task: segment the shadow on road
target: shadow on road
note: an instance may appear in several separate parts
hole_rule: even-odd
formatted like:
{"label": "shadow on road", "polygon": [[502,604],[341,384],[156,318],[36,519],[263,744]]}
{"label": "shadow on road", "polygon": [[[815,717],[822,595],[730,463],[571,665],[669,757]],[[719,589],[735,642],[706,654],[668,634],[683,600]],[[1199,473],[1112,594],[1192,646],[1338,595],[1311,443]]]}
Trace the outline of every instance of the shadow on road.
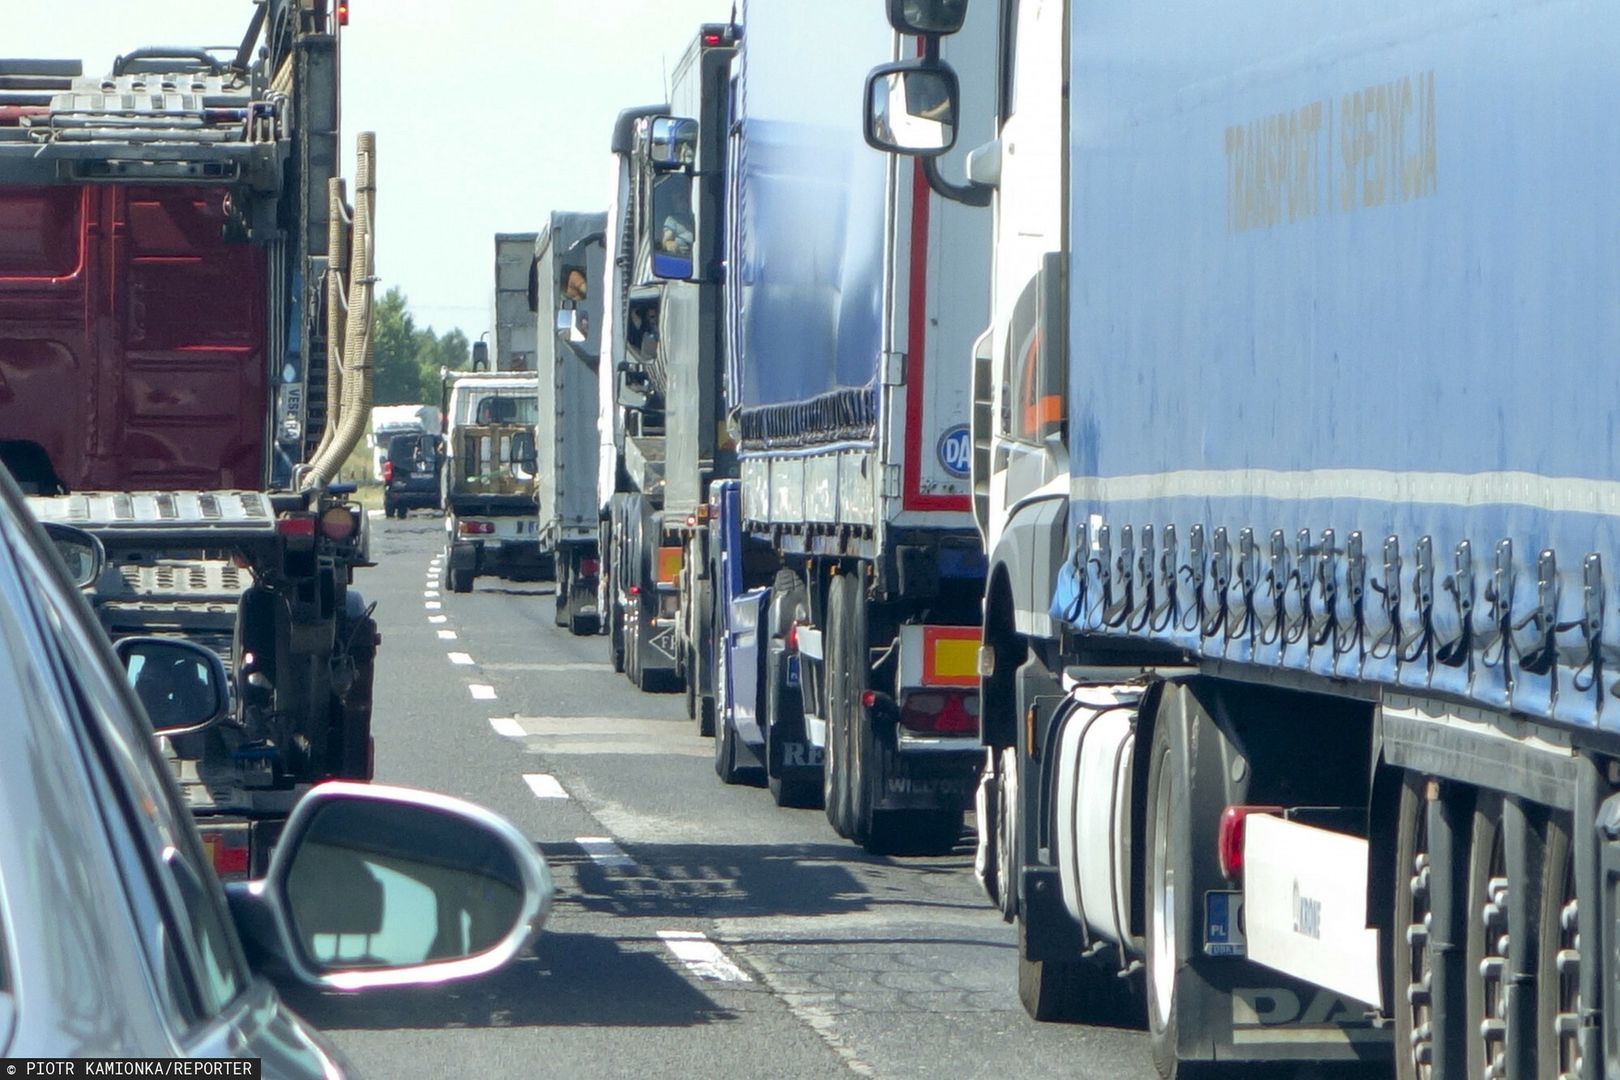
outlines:
{"label": "shadow on road", "polygon": [[559,872],[559,906],[575,905],[589,912],[625,916],[656,916],[710,919],[770,915],[801,916],[889,910],[988,912],[986,904],[949,897],[932,897],[916,888],[919,881],[939,875],[957,879],[971,868],[971,853],[923,861],[869,856],[842,844],[709,845],[680,844],[624,845],[635,865],[620,867],[596,864],[573,844],[540,844],[540,848],[553,870]]}
{"label": "shadow on road", "polygon": [[442,987],[368,991],[362,995],[327,993],[282,987],[282,997],[300,1014],[321,1029],[370,1029],[375,1030],[509,1027],[685,1027],[735,1019],[735,1014],[716,1005],[664,959],[661,942],[649,940],[642,949],[627,949],[614,939],[584,933],[558,933],[546,930],[532,952],[490,976]]}

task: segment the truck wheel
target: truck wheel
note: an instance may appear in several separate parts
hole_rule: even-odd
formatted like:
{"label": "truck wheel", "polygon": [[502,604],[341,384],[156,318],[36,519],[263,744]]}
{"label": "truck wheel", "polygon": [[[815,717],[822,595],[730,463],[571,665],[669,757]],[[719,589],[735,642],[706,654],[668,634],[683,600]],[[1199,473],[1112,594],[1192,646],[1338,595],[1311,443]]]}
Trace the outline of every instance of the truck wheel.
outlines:
{"label": "truck wheel", "polygon": [[456,593],[468,593],[472,591],[474,578],[474,572],[472,568],[452,568],[448,572],[450,590]]}
{"label": "truck wheel", "polygon": [[1020,787],[1018,773],[1018,747],[1004,747],[990,752],[995,756],[996,797],[991,857],[996,893],[993,898],[1005,921],[1012,921],[1018,912],[1018,883],[1022,866],[1018,834],[1018,822]]}
{"label": "truck wheel", "polygon": [[785,639],[789,625],[805,616],[804,588],[797,575],[789,571],[782,571],[773,585],[773,595],[785,598],[779,603],[771,603],[765,644],[765,698],[762,724],[766,738],[767,785],[775,803],[778,807],[816,808],[821,805],[821,784],[810,768],[802,765],[790,767],[785,764],[787,745],[796,744],[808,750],[804,721],[802,691],[788,683],[789,659],[784,651],[774,648],[771,643]]}
{"label": "truck wheel", "polygon": [[1505,1076],[1509,1057],[1507,999],[1509,976],[1506,963],[1513,944],[1509,939],[1507,923],[1509,903],[1525,901],[1525,892],[1511,888],[1502,826],[1503,800],[1499,794],[1481,790],[1474,809],[1469,848],[1469,872],[1466,911],[1466,1029],[1468,1033],[1468,1076]]}
{"label": "truck wheel", "polygon": [[[1155,1068],[1167,1080],[1183,1080],[1207,1062],[1180,1058],[1182,998],[1203,992],[1204,979],[1183,977],[1200,955],[1202,894],[1221,880],[1217,865],[1216,826],[1228,798],[1228,783],[1242,757],[1201,700],[1199,684],[1169,685],[1161,697],[1148,756],[1143,894],[1146,929],[1146,983],[1148,1027]],[[1241,769],[1252,778],[1242,791],[1255,791],[1251,768]],[[1205,1040],[1188,1038],[1194,1045]]]}
{"label": "truck wheel", "polygon": [[615,600],[610,600],[609,608],[608,639],[608,647],[613,671],[622,674],[625,670],[624,630],[622,609]]}
{"label": "truck wheel", "polygon": [[1587,1076],[1581,1043],[1583,1005],[1580,982],[1583,962],[1597,962],[1597,957],[1584,952],[1578,922],[1580,907],[1569,816],[1558,812],[1548,822],[1543,866],[1545,872],[1539,950],[1540,969],[1537,980],[1538,1054],[1539,1076],[1550,1078]]}
{"label": "truck wheel", "polygon": [[848,751],[848,729],[852,678],[847,643],[842,627],[848,618],[845,611],[850,602],[846,594],[858,586],[847,574],[834,577],[828,588],[828,618],[824,660],[826,696],[827,749],[824,757],[823,796],[825,812],[829,822],[840,836],[852,839]]}
{"label": "truck wheel", "polygon": [[1431,890],[1434,874],[1445,870],[1431,866],[1427,824],[1427,805],[1424,797],[1425,777],[1407,772],[1401,787],[1392,879],[1394,892],[1392,981],[1395,1016],[1396,1075],[1402,1080],[1416,1080],[1427,1075],[1433,1059],[1435,1034],[1431,990],[1436,957],[1431,947],[1431,934],[1440,933],[1447,940],[1458,940],[1432,924]]}
{"label": "truck wheel", "polygon": [[1150,751],[1146,822],[1145,913],[1147,935],[1145,960],[1150,1038],[1155,1066],[1163,1077],[1171,1077],[1175,1071],[1177,1038],[1176,983],[1183,945],[1181,935],[1188,921],[1184,918],[1186,878],[1190,876],[1189,860],[1185,858],[1185,830],[1179,827],[1185,795],[1178,791],[1167,716],[1156,726]]}
{"label": "truck wheel", "polygon": [[685,649],[680,674],[682,679],[684,706],[688,718],[694,720],[698,719],[696,665],[694,649]]}

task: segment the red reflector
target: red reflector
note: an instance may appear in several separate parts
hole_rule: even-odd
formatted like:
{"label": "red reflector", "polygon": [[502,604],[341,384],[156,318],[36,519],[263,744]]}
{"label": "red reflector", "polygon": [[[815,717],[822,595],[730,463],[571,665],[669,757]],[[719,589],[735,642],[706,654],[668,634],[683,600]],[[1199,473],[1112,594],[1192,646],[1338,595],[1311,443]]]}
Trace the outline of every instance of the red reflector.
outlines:
{"label": "red reflector", "polygon": [[1241,881],[1243,871],[1245,827],[1246,817],[1252,814],[1279,814],[1283,810],[1280,806],[1258,805],[1233,805],[1223,809],[1218,828],[1218,847],[1219,863],[1222,874],[1230,880],[1236,882]]}
{"label": "red reflector", "polygon": [[876,704],[877,696],[874,691],[868,690],[863,692],[862,697],[862,704],[864,708],[871,708]]}
{"label": "red reflector", "polygon": [[913,731],[934,734],[969,734],[978,732],[977,696],[968,692],[956,691],[930,691],[913,691],[905,697],[900,714],[900,724]]}
{"label": "red reflector", "polygon": [[580,568],[581,574],[588,576],[595,576],[599,571],[599,561],[595,559],[585,559],[581,561]]}
{"label": "red reflector", "polygon": [[217,876],[224,880],[239,880],[248,877],[250,869],[250,839],[246,827],[205,828],[201,835],[211,863]]}
{"label": "red reflector", "polygon": [[316,522],[313,515],[286,515],[279,518],[277,522],[277,532],[284,537],[302,537],[313,538],[316,530]]}

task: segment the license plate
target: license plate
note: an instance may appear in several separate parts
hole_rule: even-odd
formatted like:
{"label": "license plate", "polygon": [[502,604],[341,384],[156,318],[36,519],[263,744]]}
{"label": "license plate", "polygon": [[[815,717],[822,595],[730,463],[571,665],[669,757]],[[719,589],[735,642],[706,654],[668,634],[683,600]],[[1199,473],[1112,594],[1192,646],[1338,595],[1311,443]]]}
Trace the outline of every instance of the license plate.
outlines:
{"label": "license plate", "polygon": [[432,477],[433,473],[430,471],[413,471],[410,476],[414,479],[427,479]]}
{"label": "license plate", "polygon": [[1243,927],[1243,894],[1239,891],[1210,891],[1205,894],[1206,917],[1205,922],[1204,947],[1205,955],[1223,957],[1241,957],[1246,955],[1246,939]]}
{"label": "license plate", "polygon": [[786,685],[795,688],[800,686],[799,658],[796,656],[789,656],[786,676]]}

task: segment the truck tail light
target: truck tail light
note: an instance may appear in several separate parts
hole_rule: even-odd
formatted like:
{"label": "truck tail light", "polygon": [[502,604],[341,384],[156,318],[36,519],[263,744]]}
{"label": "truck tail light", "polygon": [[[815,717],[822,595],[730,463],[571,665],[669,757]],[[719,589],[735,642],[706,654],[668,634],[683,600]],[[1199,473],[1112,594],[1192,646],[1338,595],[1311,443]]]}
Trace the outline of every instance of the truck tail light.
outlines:
{"label": "truck tail light", "polygon": [[900,725],[912,731],[931,734],[973,734],[979,731],[977,694],[965,691],[926,690],[912,692],[904,696],[900,712]]}
{"label": "truck tail light", "polygon": [[316,516],[309,513],[294,513],[281,516],[277,521],[277,532],[281,537],[291,539],[306,539],[313,540],[316,530]]}
{"label": "truck tail light", "polygon": [[335,542],[340,542],[354,535],[358,530],[358,521],[354,512],[346,506],[334,506],[324,512],[320,520],[321,532],[326,538]]}
{"label": "truck tail light", "polygon": [[790,654],[797,654],[799,645],[798,638],[798,620],[792,620],[784,636],[784,647],[786,652]]}
{"label": "truck tail light", "polygon": [[221,881],[235,881],[249,879],[251,867],[251,841],[250,828],[245,822],[216,825],[200,823],[199,830],[212,867]]}
{"label": "truck tail light", "polygon": [[338,0],[336,7],[337,22],[340,27],[346,27],[349,23],[349,0]]}
{"label": "truck tail light", "polygon": [[495,526],[493,522],[472,520],[463,520],[458,523],[458,533],[463,536],[488,535],[495,533]]}
{"label": "truck tail light", "polygon": [[382,479],[385,484],[392,482],[394,473],[394,466],[392,461],[385,461],[383,465],[382,475]]}
{"label": "truck tail light", "polygon": [[600,565],[598,559],[581,559],[580,568],[580,573],[585,576],[596,576],[599,572]]}
{"label": "truck tail light", "polygon": [[1254,814],[1280,814],[1283,807],[1266,805],[1230,805],[1223,810],[1218,826],[1218,849],[1219,863],[1222,874],[1235,884],[1241,882],[1243,871],[1243,851],[1247,816]]}
{"label": "truck tail light", "polygon": [[677,581],[681,572],[684,554],[684,549],[678,546],[659,547],[657,556],[658,574],[657,580],[661,584],[671,584]]}

